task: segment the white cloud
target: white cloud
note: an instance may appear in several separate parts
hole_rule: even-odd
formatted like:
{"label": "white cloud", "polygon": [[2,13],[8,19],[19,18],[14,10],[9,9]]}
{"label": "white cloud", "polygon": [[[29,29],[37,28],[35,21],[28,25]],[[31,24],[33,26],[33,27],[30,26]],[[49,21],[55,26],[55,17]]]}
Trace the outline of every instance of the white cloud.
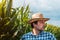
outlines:
{"label": "white cloud", "polygon": [[0,0],[1,3],[3,1],[1,0]]}
{"label": "white cloud", "polygon": [[32,7],[33,7],[44,10],[54,10],[58,8],[60,8],[59,4],[60,6],[60,0],[36,0],[38,1],[34,0],[26,0],[26,4],[28,4],[29,3],[31,8]]}
{"label": "white cloud", "polygon": [[29,4],[31,8],[35,8],[43,10],[54,10],[58,8],[59,10],[60,6],[59,7],[60,3],[60,0],[12,0],[14,1],[13,6],[16,7]]}
{"label": "white cloud", "polygon": [[51,25],[59,26],[60,28],[60,21],[51,20],[46,22],[49,24],[53,24]]}
{"label": "white cloud", "polygon": [[51,19],[52,21],[47,22],[54,25],[56,25],[60,26],[60,21],[55,20],[57,18],[58,20],[60,16],[60,10],[59,12],[60,8],[60,0],[14,0],[13,6],[16,7],[23,6],[24,5],[28,5],[29,4],[31,12],[32,11],[39,11],[40,13],[40,11],[45,15],[48,17],[53,18],[55,19],[53,20],[54,19]]}
{"label": "white cloud", "polygon": [[24,4],[24,0],[13,0],[13,6],[14,8],[23,6]]}
{"label": "white cloud", "polygon": [[26,4],[28,4],[29,3],[31,7],[34,7],[40,9],[48,10],[52,9],[52,6],[49,5],[47,0],[36,0],[38,1],[34,0],[26,0]]}

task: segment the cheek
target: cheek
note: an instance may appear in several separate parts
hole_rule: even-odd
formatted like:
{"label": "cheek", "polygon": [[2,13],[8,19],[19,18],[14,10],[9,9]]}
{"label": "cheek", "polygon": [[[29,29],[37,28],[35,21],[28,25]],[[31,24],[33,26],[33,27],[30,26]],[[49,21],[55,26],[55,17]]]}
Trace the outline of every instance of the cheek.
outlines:
{"label": "cheek", "polygon": [[40,24],[38,25],[39,29],[44,29],[44,24]]}
{"label": "cheek", "polygon": [[44,27],[44,24],[40,24],[37,26]]}

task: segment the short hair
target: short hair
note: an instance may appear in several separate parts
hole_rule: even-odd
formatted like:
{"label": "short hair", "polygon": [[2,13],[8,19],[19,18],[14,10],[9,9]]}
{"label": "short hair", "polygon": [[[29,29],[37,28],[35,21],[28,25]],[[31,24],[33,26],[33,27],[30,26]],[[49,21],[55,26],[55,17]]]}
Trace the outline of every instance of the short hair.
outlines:
{"label": "short hair", "polygon": [[31,27],[34,28],[34,27],[33,23],[36,24],[37,24],[38,21],[34,21],[34,22],[31,23]]}

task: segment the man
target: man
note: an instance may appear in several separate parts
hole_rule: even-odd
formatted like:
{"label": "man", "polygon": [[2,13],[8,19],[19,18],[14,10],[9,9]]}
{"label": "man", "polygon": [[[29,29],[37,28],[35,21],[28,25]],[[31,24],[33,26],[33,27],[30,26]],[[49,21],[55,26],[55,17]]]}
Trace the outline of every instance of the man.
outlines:
{"label": "man", "polygon": [[45,22],[49,20],[49,18],[45,18],[44,19],[43,14],[39,13],[36,13],[32,15],[32,19],[29,20],[30,25],[31,23],[32,28],[32,32],[30,32],[26,34],[23,35],[21,39],[22,40],[56,40],[56,39],[51,33],[47,32],[44,31],[45,23]]}

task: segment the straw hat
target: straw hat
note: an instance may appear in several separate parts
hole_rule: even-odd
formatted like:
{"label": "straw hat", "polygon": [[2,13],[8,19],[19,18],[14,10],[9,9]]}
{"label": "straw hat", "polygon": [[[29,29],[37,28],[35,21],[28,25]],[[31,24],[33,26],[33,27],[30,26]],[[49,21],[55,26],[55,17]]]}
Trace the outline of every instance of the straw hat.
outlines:
{"label": "straw hat", "polygon": [[48,21],[49,19],[50,18],[45,18],[44,19],[43,14],[39,13],[36,13],[32,15],[32,18],[27,22],[31,23],[35,21],[41,20]]}

